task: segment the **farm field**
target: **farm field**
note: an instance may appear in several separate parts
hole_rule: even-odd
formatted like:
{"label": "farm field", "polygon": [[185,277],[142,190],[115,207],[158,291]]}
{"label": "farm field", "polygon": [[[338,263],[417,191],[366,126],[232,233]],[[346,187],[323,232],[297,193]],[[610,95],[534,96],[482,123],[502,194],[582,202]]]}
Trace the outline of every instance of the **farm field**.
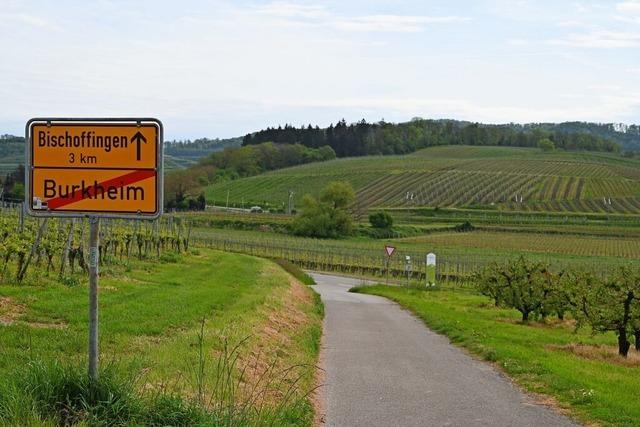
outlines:
{"label": "farm field", "polygon": [[622,214],[640,214],[640,161],[607,154],[582,152],[561,152],[543,153],[536,149],[489,147],[448,146],[428,148],[409,155],[376,157],[346,158],[294,167],[266,173],[261,175],[213,185],[204,189],[208,204],[224,206],[228,195],[230,204],[234,206],[256,204],[281,210],[287,200],[289,191],[293,191],[296,204],[307,193],[315,195],[329,182],[339,180],[350,182],[357,193],[356,209],[363,212],[372,208],[471,207],[505,211]]}
{"label": "farm field", "polygon": [[384,296],[397,302],[417,315],[430,328],[449,337],[454,344],[462,346],[498,367],[526,389],[533,392],[551,396],[553,400],[545,397],[544,401],[565,410],[587,424],[594,423],[619,426],[636,426],[640,415],[640,356],[630,353],[629,360],[621,361],[615,353],[616,338],[613,333],[593,336],[588,330],[582,330],[576,334],[571,322],[548,321],[526,325],[520,322],[516,311],[494,307],[488,298],[459,290],[448,289],[432,291],[383,286],[357,287],[357,292]]}
{"label": "farm field", "polygon": [[640,240],[638,236],[628,237],[616,237],[569,235],[535,233],[527,232],[516,233],[484,231],[476,231],[467,233],[451,232],[446,232],[396,240],[397,244],[407,243],[439,248],[448,248],[491,249],[505,251],[560,254],[582,256],[605,257],[622,257],[632,259],[640,258]]}
{"label": "farm field", "polygon": [[[313,291],[294,280],[273,262],[240,255],[198,249],[187,254],[163,258],[160,262],[149,260],[134,260],[127,266],[111,266],[103,269],[101,283],[101,341],[102,363],[105,369],[114,364],[124,375],[137,378],[134,391],[154,401],[162,397],[192,401],[208,402],[207,410],[216,409],[220,397],[216,384],[221,381],[232,381],[238,388],[231,397],[240,405],[253,399],[252,406],[264,402],[265,408],[252,407],[248,420],[255,423],[271,421],[279,425],[305,425],[311,422],[313,411],[305,395],[313,386],[314,366],[319,346],[321,309]],[[21,375],[32,367],[54,363],[86,369],[87,287],[50,283],[45,286],[35,284],[26,286],[2,285],[0,291],[0,424],[46,425],[60,423],[35,409],[40,408],[14,388]],[[217,364],[226,350],[238,346],[236,363],[224,366],[233,370],[226,376]],[[148,424],[133,413],[127,422]],[[186,403],[179,412],[188,407],[206,408],[197,404]],[[250,394],[254,385],[260,396]],[[246,409],[235,417],[249,415]],[[279,373],[295,365],[295,369]],[[299,377],[298,384],[290,382]]]}
{"label": "farm field", "polygon": [[425,235],[395,239],[348,238],[338,240],[303,238],[279,233],[198,227],[193,230],[193,244],[224,250],[261,256],[282,258],[298,264],[305,268],[382,277],[385,273],[384,245],[391,244],[397,249],[389,264],[392,276],[404,277],[404,256],[412,257],[413,269],[412,275],[416,280],[423,276],[426,253],[433,252],[438,255],[438,274],[442,279],[468,276],[478,268],[493,262],[500,262],[522,256],[548,263],[556,270],[574,267],[606,272],[622,264],[637,264],[640,257],[640,245],[637,237],[598,236],[574,234],[570,235],[536,233],[516,231],[488,231],[478,230],[470,232],[435,231]]}

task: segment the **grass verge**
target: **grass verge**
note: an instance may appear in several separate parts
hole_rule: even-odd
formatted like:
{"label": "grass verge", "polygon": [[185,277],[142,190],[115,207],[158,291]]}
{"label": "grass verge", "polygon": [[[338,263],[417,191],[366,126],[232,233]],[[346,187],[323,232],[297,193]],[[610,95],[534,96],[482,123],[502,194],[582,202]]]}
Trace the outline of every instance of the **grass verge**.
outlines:
{"label": "grass verge", "polygon": [[322,307],[316,294],[269,261],[252,257],[206,250],[162,262],[134,261],[128,266],[110,269],[100,281],[101,361],[103,368],[99,383],[91,385],[86,376],[87,291],[85,286],[68,287],[62,284],[0,287],[0,425],[67,425],[71,424],[110,425],[309,425],[313,418],[313,409],[308,396],[313,387],[321,330]]}
{"label": "grass verge", "polygon": [[298,266],[295,264],[283,259],[279,258],[273,260],[286,271],[302,283],[306,285],[311,286],[316,284],[315,280]]}
{"label": "grass verge", "polygon": [[414,313],[432,329],[447,336],[452,342],[497,365],[519,384],[529,391],[554,397],[556,404],[581,421],[616,426],[637,426],[640,419],[640,364],[626,362],[622,363],[614,353],[606,351],[616,343],[614,335],[592,335],[587,332],[574,333],[571,323],[544,323],[525,325],[519,323],[517,311],[494,307],[488,298],[460,290],[438,290],[432,291],[377,285],[355,288],[351,291],[383,296],[393,300]]}

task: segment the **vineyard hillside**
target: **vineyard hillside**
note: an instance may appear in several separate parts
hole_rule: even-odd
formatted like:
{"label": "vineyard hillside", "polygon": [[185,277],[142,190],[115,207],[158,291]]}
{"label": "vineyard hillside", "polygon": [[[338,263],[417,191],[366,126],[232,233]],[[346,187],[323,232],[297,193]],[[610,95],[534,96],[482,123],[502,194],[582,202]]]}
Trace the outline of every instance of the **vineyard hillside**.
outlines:
{"label": "vineyard hillside", "polygon": [[214,184],[204,189],[208,204],[225,205],[228,199],[230,206],[253,205],[281,209],[287,200],[289,191],[294,192],[294,203],[298,204],[304,194],[317,194],[328,182],[339,180],[350,182],[357,193],[356,209],[363,211],[380,208],[450,207],[491,209],[509,211],[523,211],[640,214],[640,160],[612,154],[589,152],[543,152],[539,149],[500,147],[443,146],[429,148],[407,155],[346,158],[288,168],[246,178]]}

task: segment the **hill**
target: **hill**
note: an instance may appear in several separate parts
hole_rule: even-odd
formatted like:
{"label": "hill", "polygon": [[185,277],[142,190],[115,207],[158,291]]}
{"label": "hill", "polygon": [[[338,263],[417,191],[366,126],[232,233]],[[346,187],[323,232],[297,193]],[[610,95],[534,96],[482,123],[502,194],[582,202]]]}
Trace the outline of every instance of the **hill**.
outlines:
{"label": "hill", "polygon": [[21,137],[9,135],[0,135],[0,177],[3,177],[15,170],[18,165],[24,163],[24,137]]}
{"label": "hill", "polygon": [[621,145],[625,150],[636,151],[640,151],[640,125],[629,125],[618,123],[601,123],[579,122],[564,122],[562,123],[542,123],[523,125],[524,128],[528,127],[541,129],[553,132],[562,132],[567,133],[578,132],[585,133],[607,139],[615,142]]}
{"label": "hill", "polygon": [[219,139],[214,139],[202,138],[194,140],[176,141],[165,141],[164,149],[165,163],[165,168],[168,170],[185,168],[197,164],[198,160],[207,156],[214,152],[221,151],[228,147],[236,147],[240,146],[242,142],[242,138],[238,137],[237,138]]}
{"label": "hill", "polygon": [[[207,156],[214,152],[223,150],[228,147],[236,147],[240,146],[242,142],[242,138],[238,138],[220,139],[213,139],[203,138],[194,140],[176,141],[165,141],[164,146],[165,170],[182,169],[197,164],[199,159]],[[6,135],[0,135],[0,177],[4,176],[16,169],[19,164],[24,164],[24,137],[20,136]]]}
{"label": "hill", "polygon": [[556,151],[547,153],[531,148],[443,146],[424,149],[408,155],[376,156],[345,158],[282,169],[247,178],[215,184],[204,188],[208,204],[225,205],[228,194],[230,204],[249,206],[255,204],[279,209],[283,207],[290,191],[294,191],[294,201],[299,202],[305,193],[316,194],[329,182],[339,180],[350,182],[357,192],[357,209],[362,211],[374,208],[458,207],[521,211],[640,214],[640,160],[605,153]]}

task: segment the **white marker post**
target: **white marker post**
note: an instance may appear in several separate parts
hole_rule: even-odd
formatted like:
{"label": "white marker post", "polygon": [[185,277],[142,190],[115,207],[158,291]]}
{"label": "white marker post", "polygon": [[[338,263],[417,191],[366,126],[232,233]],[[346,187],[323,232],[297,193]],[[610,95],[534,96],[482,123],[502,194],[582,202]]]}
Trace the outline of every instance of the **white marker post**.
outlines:
{"label": "white marker post", "polygon": [[426,255],[426,285],[427,287],[431,286],[435,286],[436,280],[436,256],[433,252]]}
{"label": "white marker post", "polygon": [[411,257],[407,255],[405,258],[406,263],[405,265],[405,269],[407,277],[407,286],[409,286],[410,282],[410,275],[412,271]]}

